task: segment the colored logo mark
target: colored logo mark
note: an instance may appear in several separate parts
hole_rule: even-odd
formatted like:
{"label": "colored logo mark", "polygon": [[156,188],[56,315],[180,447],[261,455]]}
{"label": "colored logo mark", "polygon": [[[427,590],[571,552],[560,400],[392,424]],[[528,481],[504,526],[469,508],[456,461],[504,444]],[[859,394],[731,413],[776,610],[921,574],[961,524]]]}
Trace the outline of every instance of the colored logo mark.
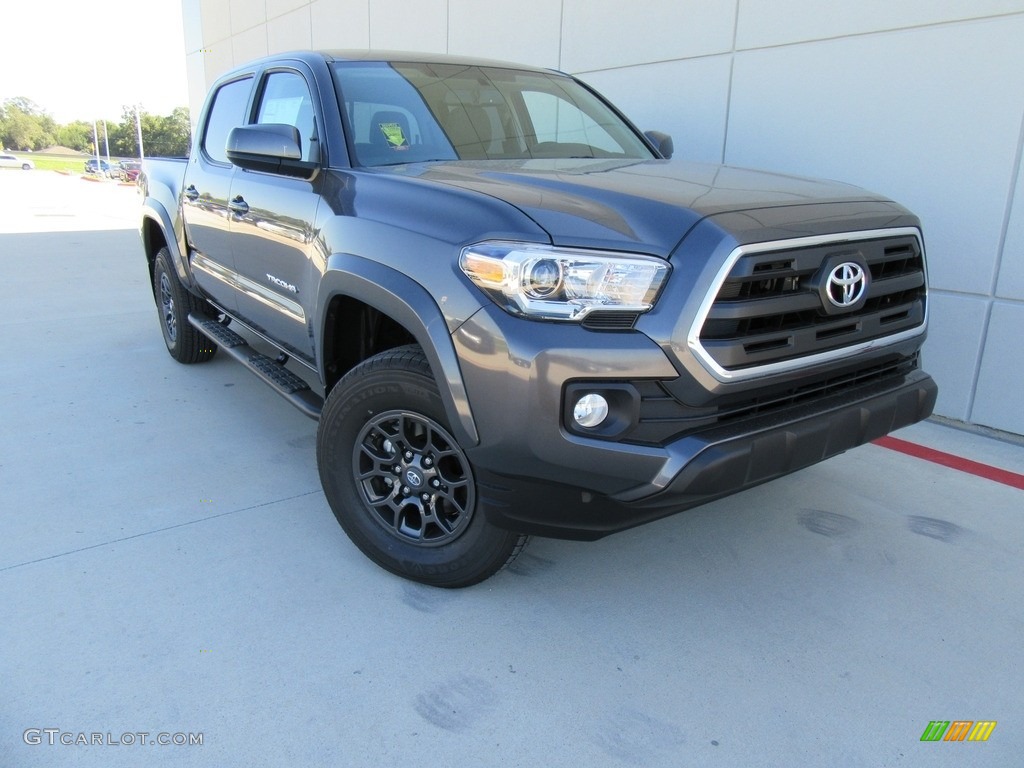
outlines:
{"label": "colored logo mark", "polygon": [[395,122],[387,123],[379,123],[379,128],[392,148],[397,149],[407,148],[407,141],[401,125]]}
{"label": "colored logo mark", "polygon": [[997,725],[997,721],[930,721],[921,737],[920,741],[987,741]]}

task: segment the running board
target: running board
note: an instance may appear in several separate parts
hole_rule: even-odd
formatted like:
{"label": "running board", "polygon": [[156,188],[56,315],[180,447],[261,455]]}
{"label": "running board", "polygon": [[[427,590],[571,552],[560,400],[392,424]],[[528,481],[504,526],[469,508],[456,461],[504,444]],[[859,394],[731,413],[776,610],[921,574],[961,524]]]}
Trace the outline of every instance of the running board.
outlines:
{"label": "running board", "polygon": [[188,317],[189,322],[227,353],[243,364],[305,415],[315,420],[319,420],[323,406],[323,399],[314,393],[306,382],[275,360],[252,349],[245,339],[216,320],[190,313]]}

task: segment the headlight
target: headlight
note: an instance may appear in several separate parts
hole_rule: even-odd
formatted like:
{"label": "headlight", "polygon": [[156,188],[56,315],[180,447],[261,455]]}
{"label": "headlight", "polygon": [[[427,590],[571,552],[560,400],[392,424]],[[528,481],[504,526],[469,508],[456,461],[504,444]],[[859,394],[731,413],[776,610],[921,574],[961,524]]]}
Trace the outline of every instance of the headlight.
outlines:
{"label": "headlight", "polygon": [[669,270],[667,262],[653,257],[593,251],[556,248],[539,244],[494,241],[467,246],[461,253],[460,266],[465,274],[508,311],[539,319],[580,321],[591,311],[645,312],[651,308]]}

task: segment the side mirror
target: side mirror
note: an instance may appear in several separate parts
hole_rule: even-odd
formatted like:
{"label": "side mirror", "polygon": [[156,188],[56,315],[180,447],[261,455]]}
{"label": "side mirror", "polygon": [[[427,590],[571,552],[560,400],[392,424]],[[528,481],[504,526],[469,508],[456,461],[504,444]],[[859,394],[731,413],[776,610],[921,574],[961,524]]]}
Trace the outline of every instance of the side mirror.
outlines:
{"label": "side mirror", "polygon": [[669,159],[673,156],[674,150],[673,140],[670,135],[659,131],[646,131],[644,134],[651,143],[657,152],[665,159]]}
{"label": "side mirror", "polygon": [[226,145],[226,155],[233,164],[244,169],[294,176],[309,179],[314,176],[319,166],[318,162],[303,161],[299,130],[294,126],[283,124],[257,124],[236,127],[229,134]]}

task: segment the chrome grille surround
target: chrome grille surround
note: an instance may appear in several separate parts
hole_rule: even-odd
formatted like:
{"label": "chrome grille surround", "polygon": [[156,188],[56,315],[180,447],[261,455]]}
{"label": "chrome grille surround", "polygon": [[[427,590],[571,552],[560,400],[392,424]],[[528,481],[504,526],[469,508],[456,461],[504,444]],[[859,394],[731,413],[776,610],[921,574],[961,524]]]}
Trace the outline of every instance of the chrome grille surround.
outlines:
{"label": "chrome grille surround", "polygon": [[[705,369],[718,380],[724,382],[739,382],[795,370],[816,364],[830,362],[873,349],[880,349],[924,334],[927,327],[927,269],[922,238],[919,230],[913,226],[842,233],[742,245],[732,251],[719,271],[698,310],[687,337],[688,348]],[[718,300],[729,301],[731,288],[722,292],[738,263],[745,257],[771,255],[785,260],[787,253],[812,248],[835,248],[836,254],[865,241],[895,240],[909,237],[916,241],[923,277],[920,293],[924,306],[920,323],[892,334],[878,336],[865,341],[847,345],[832,346],[822,351],[739,367],[728,367],[719,363],[705,345],[701,335]]]}

